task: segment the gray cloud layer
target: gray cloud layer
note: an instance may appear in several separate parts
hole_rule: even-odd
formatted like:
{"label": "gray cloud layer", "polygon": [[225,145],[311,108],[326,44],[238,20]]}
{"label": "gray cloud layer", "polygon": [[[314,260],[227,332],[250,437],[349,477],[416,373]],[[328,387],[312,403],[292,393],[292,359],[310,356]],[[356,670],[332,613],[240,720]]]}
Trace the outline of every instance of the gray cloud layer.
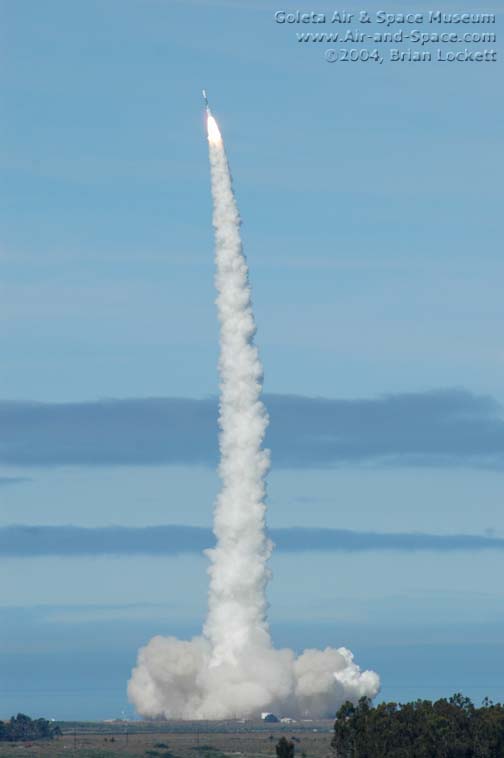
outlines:
{"label": "gray cloud layer", "polygon": [[32,481],[28,478],[24,477],[6,477],[0,476],[0,487],[5,486],[9,486],[27,482]]}
{"label": "gray cloud layer", "polygon": [[[54,555],[65,556],[94,555],[175,555],[183,553],[199,553],[214,543],[212,532],[207,528],[172,525],[148,527],[108,527],[86,528],[75,526],[14,526],[0,527],[0,557],[30,557]],[[283,552],[318,551],[345,551],[349,552],[379,550],[417,551],[504,550],[504,539],[473,535],[444,535],[413,533],[379,533],[329,529],[293,528],[272,529],[270,533],[278,551]]]}
{"label": "gray cloud layer", "polygon": [[[364,400],[343,400],[269,394],[265,399],[271,418],[266,444],[272,449],[274,467],[324,467],[352,463],[407,465],[465,465],[502,468],[504,463],[504,423],[501,408],[494,399],[460,390],[444,390],[413,394],[399,394]],[[104,400],[95,402],[56,404],[9,402],[0,403],[0,463],[22,466],[203,464],[214,466],[217,461],[217,399],[154,398],[146,399]]]}

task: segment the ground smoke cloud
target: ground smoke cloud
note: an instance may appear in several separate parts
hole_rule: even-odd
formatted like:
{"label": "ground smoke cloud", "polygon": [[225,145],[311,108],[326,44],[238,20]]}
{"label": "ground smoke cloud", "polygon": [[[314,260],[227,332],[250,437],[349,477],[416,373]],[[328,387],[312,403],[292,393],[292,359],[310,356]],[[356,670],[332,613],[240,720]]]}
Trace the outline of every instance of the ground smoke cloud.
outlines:
{"label": "ground smoke cloud", "polygon": [[276,650],[272,646],[267,619],[266,586],[270,576],[268,562],[272,547],[265,533],[265,478],[269,465],[269,455],[261,446],[269,419],[261,400],[262,368],[253,339],[255,330],[247,268],[239,234],[240,221],[221,135],[213,116],[208,111],[208,132],[215,228],[217,305],[220,323],[220,439],[221,461],[219,471],[222,484],[214,515],[215,548],[207,551],[210,562],[209,610],[202,636],[186,642],[170,637],[155,636],[140,652],[128,686],[129,697],[139,714],[146,717],[217,719],[258,715],[259,711],[270,709],[282,714],[320,716],[331,715],[343,700],[375,695],[379,688],[379,677],[372,671],[361,672],[348,649],[305,650],[298,658],[290,649]]}

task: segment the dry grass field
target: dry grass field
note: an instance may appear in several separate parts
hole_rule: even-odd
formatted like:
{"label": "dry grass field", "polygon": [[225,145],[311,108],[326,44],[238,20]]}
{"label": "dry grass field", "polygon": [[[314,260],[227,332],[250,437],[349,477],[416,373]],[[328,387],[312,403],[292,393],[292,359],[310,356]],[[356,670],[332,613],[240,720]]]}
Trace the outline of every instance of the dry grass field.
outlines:
{"label": "dry grass field", "polygon": [[144,724],[137,722],[126,724],[91,722],[83,722],[76,724],[60,723],[64,735],[50,742],[0,743],[0,758],[19,758],[23,756],[37,758],[115,758],[119,755],[136,758],[274,758],[276,744],[282,735],[294,740],[297,758],[325,758],[330,751],[332,721],[288,725],[278,724],[228,722],[219,725],[208,722],[173,722]]}

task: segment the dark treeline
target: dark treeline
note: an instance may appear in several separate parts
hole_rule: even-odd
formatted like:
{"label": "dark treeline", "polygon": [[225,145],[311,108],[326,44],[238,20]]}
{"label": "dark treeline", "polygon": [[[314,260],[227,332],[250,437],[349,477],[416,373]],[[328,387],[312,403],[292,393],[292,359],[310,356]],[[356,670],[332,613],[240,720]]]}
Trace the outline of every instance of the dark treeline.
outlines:
{"label": "dark treeline", "polygon": [[485,699],[481,707],[475,707],[471,701],[457,693],[449,699],[441,699],[435,702],[420,700],[407,704],[383,703],[374,708],[368,699],[362,698],[357,705],[347,702],[337,711],[333,739],[331,744],[336,758],[504,758],[504,706]]}
{"label": "dark treeline", "polygon": [[45,719],[41,718],[33,720],[24,714],[19,714],[6,722],[0,721],[0,741],[29,741],[43,739],[52,739],[56,736],[62,735],[59,727],[52,724]]}

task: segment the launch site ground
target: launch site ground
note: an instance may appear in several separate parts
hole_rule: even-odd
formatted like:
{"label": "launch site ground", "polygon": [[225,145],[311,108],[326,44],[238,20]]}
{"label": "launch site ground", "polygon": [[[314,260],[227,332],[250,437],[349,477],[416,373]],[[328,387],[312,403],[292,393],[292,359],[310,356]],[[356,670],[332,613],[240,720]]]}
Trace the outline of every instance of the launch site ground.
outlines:
{"label": "launch site ground", "polygon": [[275,746],[282,735],[294,741],[296,758],[325,758],[330,751],[333,721],[297,722],[290,725],[248,721],[244,723],[235,721],[219,722],[103,722],[58,722],[64,735],[51,741],[0,743],[0,758],[12,758],[21,756],[33,756],[37,758],[55,758],[60,756],[86,758],[115,758],[120,755],[137,758],[275,758]]}

